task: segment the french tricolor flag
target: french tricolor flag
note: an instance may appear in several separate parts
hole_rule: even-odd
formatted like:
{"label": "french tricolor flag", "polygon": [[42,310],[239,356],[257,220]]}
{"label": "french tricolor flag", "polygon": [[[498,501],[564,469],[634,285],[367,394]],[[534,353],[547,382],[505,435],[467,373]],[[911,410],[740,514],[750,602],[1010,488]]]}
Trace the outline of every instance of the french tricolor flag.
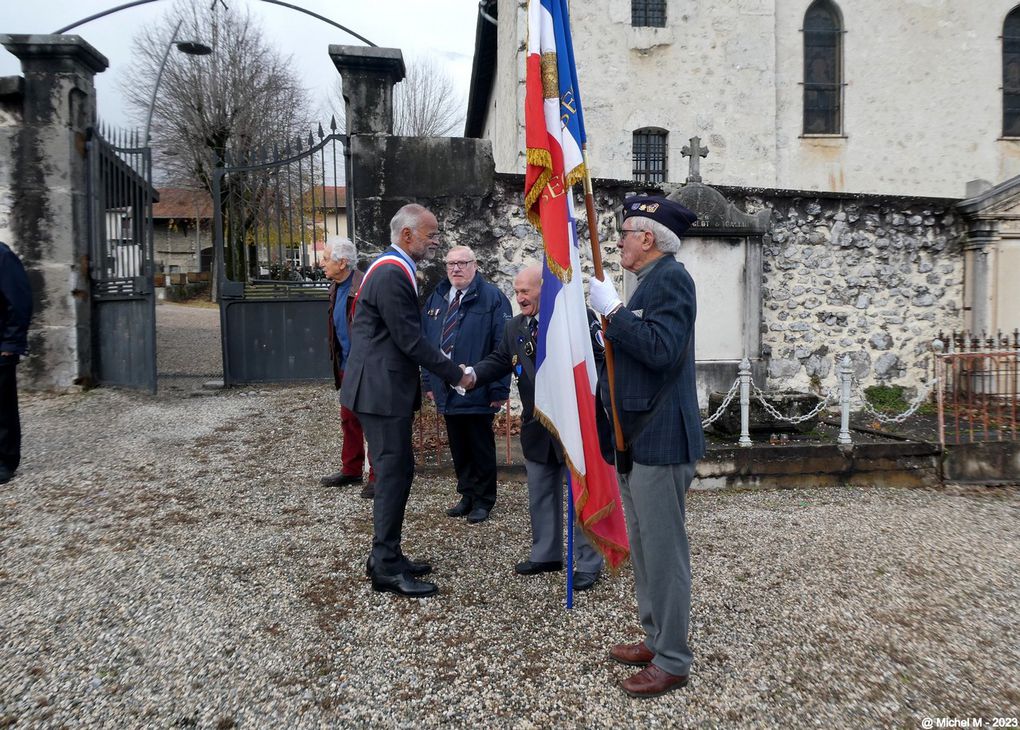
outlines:
{"label": "french tricolor flag", "polygon": [[535,415],[554,433],[562,445],[572,475],[573,503],[586,534],[614,569],[630,554],[615,468],[604,460],[600,452],[595,415],[597,378],[583,290],[571,186],[585,177],[582,149],[585,134],[569,28],[566,0],[530,0],[525,111],[527,155],[525,206],[530,219],[542,233],[545,255],[536,364]]}

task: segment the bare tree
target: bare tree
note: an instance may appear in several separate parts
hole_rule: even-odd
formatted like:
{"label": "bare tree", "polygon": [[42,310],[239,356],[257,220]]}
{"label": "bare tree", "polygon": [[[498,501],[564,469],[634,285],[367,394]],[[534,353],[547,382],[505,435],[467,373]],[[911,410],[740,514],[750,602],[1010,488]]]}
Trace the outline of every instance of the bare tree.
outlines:
{"label": "bare tree", "polygon": [[[142,31],[133,41],[137,62],[124,81],[124,91],[136,117],[143,123],[149,111],[152,91],[159,83],[152,110],[152,145],[160,179],[175,186],[212,191],[216,166],[238,166],[274,157],[293,143],[300,148],[311,127],[306,92],[293,73],[289,57],[281,54],[267,42],[248,8],[232,9],[221,3],[185,3],[181,1],[157,24]],[[241,170],[224,178],[221,190],[221,210],[231,209],[230,230],[225,232],[227,275],[235,279],[257,274],[257,234],[268,209],[280,202],[269,170]],[[212,46],[212,54],[191,56],[171,52],[160,80],[158,72],[175,27],[181,24],[176,38],[200,39]]]}
{"label": "bare tree", "polygon": [[136,118],[144,123],[164,52],[174,27],[182,20],[178,38],[202,39],[213,47],[212,55],[192,56],[171,52],[152,109],[152,144],[157,165],[166,181],[183,186],[198,183],[210,191],[213,168],[228,155],[235,160],[252,159],[262,151],[311,129],[306,92],[291,70],[290,58],[281,54],[268,43],[247,8],[233,9],[216,2],[211,8],[205,3],[175,5],[159,23],[142,31],[133,41],[137,62],[122,84]]}
{"label": "bare tree", "polygon": [[[394,134],[401,136],[438,137],[459,134],[463,127],[465,116],[465,103],[457,91],[452,76],[430,56],[407,59],[405,79],[394,87],[393,101]],[[344,125],[342,85],[339,79],[334,89],[333,102],[336,118]]]}

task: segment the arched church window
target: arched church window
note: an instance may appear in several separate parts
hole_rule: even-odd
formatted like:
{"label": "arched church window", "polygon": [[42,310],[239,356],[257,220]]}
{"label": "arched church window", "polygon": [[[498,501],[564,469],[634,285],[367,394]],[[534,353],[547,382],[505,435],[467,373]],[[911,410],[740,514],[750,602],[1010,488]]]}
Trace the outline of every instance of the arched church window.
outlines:
{"label": "arched church window", "polygon": [[665,27],[666,23],[666,0],[631,0],[632,8],[632,26],[639,27]]}
{"label": "arched church window", "polygon": [[653,182],[665,182],[667,178],[668,133],[665,129],[651,128],[646,128],[633,131],[633,176],[636,181]]}
{"label": "arched church window", "polygon": [[1020,5],[1011,11],[1007,16],[1004,23],[1002,40],[1003,46],[1003,79],[1002,83],[1003,99],[1003,127],[1002,136],[1007,137],[1020,137]]}
{"label": "arched church window", "polygon": [[840,13],[836,5],[828,0],[817,0],[807,9],[804,20],[804,97],[803,101],[804,115],[803,131],[805,135],[820,134],[842,134],[842,35],[843,31]]}

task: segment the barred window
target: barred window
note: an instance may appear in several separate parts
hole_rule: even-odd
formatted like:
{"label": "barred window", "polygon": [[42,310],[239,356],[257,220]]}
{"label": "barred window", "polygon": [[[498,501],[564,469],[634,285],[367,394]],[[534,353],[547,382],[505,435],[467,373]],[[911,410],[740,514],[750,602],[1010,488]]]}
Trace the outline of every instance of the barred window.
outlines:
{"label": "barred window", "polygon": [[665,182],[667,178],[668,131],[662,129],[652,128],[636,130],[633,134],[633,176],[636,181],[651,182]]}
{"label": "barred window", "polygon": [[1003,80],[1002,84],[1003,94],[1003,137],[1020,137],[1020,6],[1011,11],[1006,18],[1003,30]]}
{"label": "barred window", "polygon": [[632,26],[639,27],[643,26],[648,27],[665,27],[666,23],[666,0],[632,0]]}
{"label": "barred window", "polygon": [[816,0],[807,10],[804,21],[804,123],[803,128],[804,134],[840,134],[842,130],[842,36],[843,30],[839,9],[829,0]]}

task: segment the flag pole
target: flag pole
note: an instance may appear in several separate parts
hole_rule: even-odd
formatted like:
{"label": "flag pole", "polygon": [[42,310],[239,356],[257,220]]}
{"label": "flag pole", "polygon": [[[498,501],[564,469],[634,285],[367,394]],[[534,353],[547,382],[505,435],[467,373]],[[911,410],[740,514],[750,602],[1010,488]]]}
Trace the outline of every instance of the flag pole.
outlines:
{"label": "flag pole", "polygon": [[[605,281],[597,229],[597,220],[594,202],[587,148],[587,144],[583,143],[581,151],[584,163],[584,179],[585,201],[591,250],[595,277],[601,281]],[[615,447],[617,452],[623,452],[627,450],[617,409],[617,404],[615,392],[615,370],[613,350],[608,338],[605,338],[605,358],[609,383],[611,413],[614,429]],[[605,316],[600,313],[600,322],[604,332],[608,325]]]}
{"label": "flag pole", "polygon": [[571,610],[573,606],[573,529],[575,516],[574,509],[572,487],[572,479],[570,469],[566,469],[567,479],[567,554],[566,569],[567,573],[566,592],[566,606],[567,610]]}

